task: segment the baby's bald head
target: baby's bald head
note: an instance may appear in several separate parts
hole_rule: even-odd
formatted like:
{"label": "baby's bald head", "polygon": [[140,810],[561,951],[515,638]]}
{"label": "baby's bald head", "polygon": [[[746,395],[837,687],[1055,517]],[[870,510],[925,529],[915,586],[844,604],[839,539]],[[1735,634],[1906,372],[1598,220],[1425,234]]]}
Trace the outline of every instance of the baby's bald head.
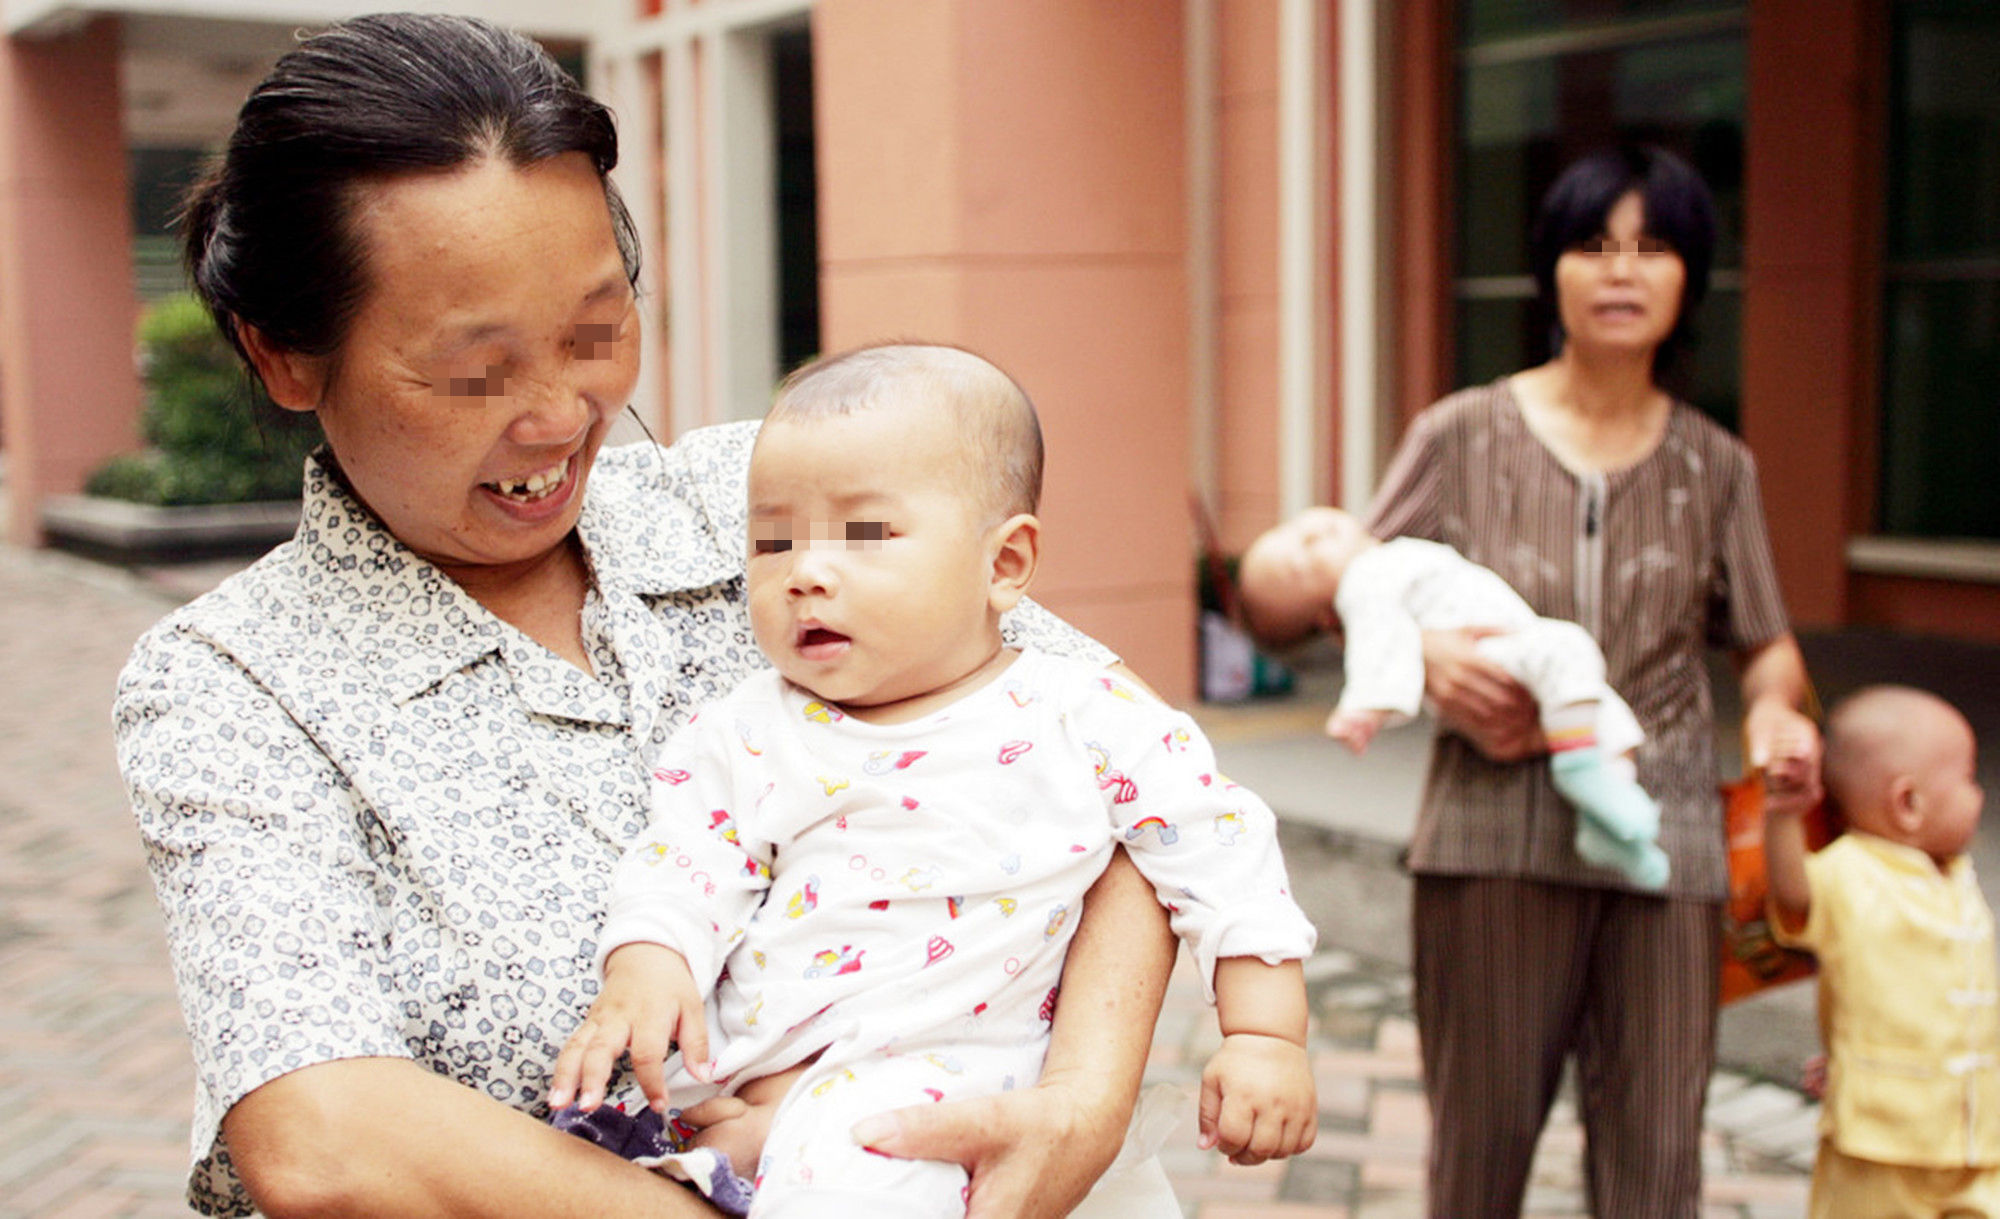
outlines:
{"label": "baby's bald head", "polygon": [[970,351],[948,345],[897,343],[865,347],[822,358],[799,368],[781,382],[765,425],[828,419],[868,410],[901,410],[918,417],[946,415],[956,435],[962,468],[952,474],[977,499],[983,514],[993,521],[1037,510],[1042,479],[1043,443],[1035,409],[1023,389],[995,365]]}
{"label": "baby's bald head", "polygon": [[1824,780],[1828,792],[1846,815],[1860,823],[1874,819],[1887,799],[1893,782],[1900,776],[1923,774],[1940,764],[1939,755],[1970,740],[1971,730],[1963,715],[1947,701],[1926,691],[1906,686],[1880,685],[1860,690],[1837,705],[1828,720],[1824,756]]}

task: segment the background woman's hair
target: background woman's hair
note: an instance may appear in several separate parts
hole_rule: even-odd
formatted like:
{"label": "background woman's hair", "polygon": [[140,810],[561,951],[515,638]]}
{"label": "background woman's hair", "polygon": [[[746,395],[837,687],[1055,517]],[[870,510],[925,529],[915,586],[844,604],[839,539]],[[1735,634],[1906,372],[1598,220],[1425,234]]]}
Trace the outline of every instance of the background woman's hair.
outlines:
{"label": "background woman's hair", "polygon": [[1609,212],[1624,195],[1637,190],[1643,200],[1644,232],[1669,244],[1684,263],[1687,277],[1674,327],[1655,355],[1655,372],[1672,367],[1691,341],[1691,317],[1707,293],[1716,238],[1715,207],[1708,186],[1691,166],[1670,152],[1653,146],[1626,145],[1589,154],[1568,165],[1542,199],[1530,234],[1529,253],[1540,304],[1552,323],[1555,346],[1559,347],[1562,335],[1555,280],[1556,263],[1564,253],[1604,233]]}
{"label": "background woman's hair", "polygon": [[309,37],[280,60],[244,103],[224,154],[190,190],[180,218],[185,260],[193,285],[239,354],[247,357],[237,323],[253,326],[276,348],[315,357],[336,353],[369,288],[365,250],[352,216],[360,187],[398,174],[448,171],[493,156],[522,167],[572,151],[587,154],[600,176],[626,272],[636,283],[640,253],[638,234],[608,175],[618,158],[613,117],[532,40],[479,19],[438,15],[386,14],[356,18]]}

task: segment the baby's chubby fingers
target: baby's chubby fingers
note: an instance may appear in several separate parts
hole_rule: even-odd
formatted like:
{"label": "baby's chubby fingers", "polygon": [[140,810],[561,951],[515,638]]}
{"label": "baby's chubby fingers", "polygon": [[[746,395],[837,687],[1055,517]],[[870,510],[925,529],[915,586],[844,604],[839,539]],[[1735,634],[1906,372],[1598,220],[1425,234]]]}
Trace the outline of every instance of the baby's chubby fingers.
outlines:
{"label": "baby's chubby fingers", "polygon": [[553,1074],[549,1102],[552,1108],[564,1108],[573,1102],[586,1111],[594,1109],[603,1101],[606,1083],[618,1058],[624,1051],[630,1039],[630,1023],[615,1015],[603,1014],[595,1007],[566,1043],[557,1060]]}

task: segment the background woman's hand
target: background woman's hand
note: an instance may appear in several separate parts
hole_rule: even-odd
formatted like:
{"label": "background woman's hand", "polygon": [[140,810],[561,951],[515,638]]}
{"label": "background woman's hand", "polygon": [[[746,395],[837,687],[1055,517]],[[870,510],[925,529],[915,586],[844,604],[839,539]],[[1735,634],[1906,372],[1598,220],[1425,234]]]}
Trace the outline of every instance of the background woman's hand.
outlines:
{"label": "background woman's hand", "polygon": [[1744,731],[1749,768],[1763,773],[1767,804],[1778,809],[1796,808],[1802,810],[1820,801],[1823,791],[1821,781],[1821,737],[1812,719],[1777,698],[1758,699],[1745,710]]}
{"label": "background woman's hand", "polygon": [[1467,739],[1482,755],[1495,762],[1514,762],[1541,755],[1547,748],[1539,722],[1537,704],[1525,687],[1475,648],[1478,640],[1502,632],[1489,628],[1422,632],[1426,693],[1447,729]]}

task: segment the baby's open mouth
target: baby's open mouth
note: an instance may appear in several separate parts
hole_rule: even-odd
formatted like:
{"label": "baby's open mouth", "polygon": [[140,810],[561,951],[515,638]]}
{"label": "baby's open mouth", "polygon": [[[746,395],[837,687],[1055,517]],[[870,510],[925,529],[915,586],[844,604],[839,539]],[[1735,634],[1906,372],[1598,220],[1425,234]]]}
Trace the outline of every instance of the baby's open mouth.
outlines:
{"label": "baby's open mouth", "polygon": [[531,503],[544,498],[562,485],[566,475],[568,463],[566,459],[548,468],[520,478],[499,480],[482,484],[487,488],[504,497],[521,503]]}
{"label": "baby's open mouth", "polygon": [[844,643],[849,639],[846,635],[821,627],[810,627],[801,634],[799,645],[804,648]]}

